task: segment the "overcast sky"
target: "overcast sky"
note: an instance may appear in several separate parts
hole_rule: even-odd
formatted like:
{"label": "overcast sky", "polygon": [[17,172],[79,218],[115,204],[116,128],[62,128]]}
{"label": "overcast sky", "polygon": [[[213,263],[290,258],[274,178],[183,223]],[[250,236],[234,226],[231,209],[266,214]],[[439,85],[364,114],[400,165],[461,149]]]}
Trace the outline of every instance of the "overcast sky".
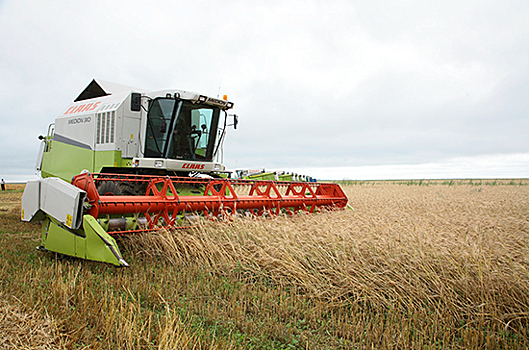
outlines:
{"label": "overcast sky", "polygon": [[[226,136],[224,163],[229,168],[258,168],[311,171],[313,176],[354,179],[371,175],[359,175],[368,168],[388,178],[459,177],[466,171],[473,177],[529,177],[529,1],[523,1],[273,1],[92,1],[0,0],[0,158],[0,177],[12,179],[33,174],[39,144],[38,137],[93,78],[150,90],[170,88],[194,91],[214,96],[227,94],[240,118],[239,128]],[[405,177],[400,171],[406,166]]]}

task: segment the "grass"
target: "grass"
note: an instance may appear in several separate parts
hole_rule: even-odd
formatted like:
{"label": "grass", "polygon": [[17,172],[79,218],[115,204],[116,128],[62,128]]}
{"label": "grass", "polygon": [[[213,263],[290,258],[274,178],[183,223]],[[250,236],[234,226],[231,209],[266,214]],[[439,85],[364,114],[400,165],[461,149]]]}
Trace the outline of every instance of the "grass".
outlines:
{"label": "grass", "polygon": [[353,185],[366,185],[389,184],[393,184],[413,186],[448,185],[447,186],[465,185],[476,186],[495,186],[499,185],[520,186],[525,186],[529,185],[529,181],[525,179],[462,179],[434,180],[411,179],[409,180],[346,180],[336,181],[339,183],[346,186]]}
{"label": "grass", "polygon": [[[517,184],[497,180],[494,186],[466,180],[456,186],[437,181],[412,184],[380,181],[343,186],[355,210],[261,220],[239,219],[230,224],[207,225],[198,229],[124,237],[118,242],[131,268],[121,268],[75,259],[62,259],[34,250],[39,242],[39,227],[18,221],[20,204],[8,203],[11,193],[0,194],[0,239],[0,307],[10,305],[10,314],[17,315],[0,324],[2,338],[16,340],[17,329],[42,329],[40,340],[26,339],[26,348],[154,349],[371,349],[468,349],[527,348],[529,344],[529,189],[527,180],[516,180]],[[23,319],[32,321],[31,326],[23,326]]]}

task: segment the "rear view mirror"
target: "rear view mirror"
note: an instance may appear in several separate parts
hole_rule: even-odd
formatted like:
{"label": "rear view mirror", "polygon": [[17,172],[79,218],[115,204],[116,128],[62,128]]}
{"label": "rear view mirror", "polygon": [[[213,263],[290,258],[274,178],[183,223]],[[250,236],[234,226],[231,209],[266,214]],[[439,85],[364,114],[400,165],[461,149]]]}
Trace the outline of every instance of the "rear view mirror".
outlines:
{"label": "rear view mirror", "polygon": [[138,112],[141,110],[141,94],[139,93],[132,93],[131,96],[131,111]]}

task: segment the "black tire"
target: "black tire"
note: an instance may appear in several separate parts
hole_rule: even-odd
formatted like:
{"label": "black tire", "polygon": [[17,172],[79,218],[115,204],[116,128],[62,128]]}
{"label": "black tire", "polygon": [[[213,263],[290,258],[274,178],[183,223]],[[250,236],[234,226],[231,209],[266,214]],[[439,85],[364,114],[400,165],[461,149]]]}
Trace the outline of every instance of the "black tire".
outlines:
{"label": "black tire", "polygon": [[135,183],[129,182],[124,182],[120,184],[121,195],[145,195],[147,189],[147,185],[146,183],[142,183],[136,182]]}
{"label": "black tire", "polygon": [[99,195],[121,195],[122,191],[120,187],[116,182],[112,181],[104,181],[97,188]]}

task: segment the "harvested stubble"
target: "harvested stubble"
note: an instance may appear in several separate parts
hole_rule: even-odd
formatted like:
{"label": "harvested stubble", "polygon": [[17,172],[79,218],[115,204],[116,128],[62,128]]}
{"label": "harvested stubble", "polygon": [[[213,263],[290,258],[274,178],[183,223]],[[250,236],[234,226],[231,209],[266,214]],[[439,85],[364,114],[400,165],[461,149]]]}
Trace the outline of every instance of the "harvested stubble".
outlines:
{"label": "harvested stubble", "polygon": [[48,316],[43,317],[34,311],[29,313],[23,312],[19,306],[0,299],[0,349],[9,350],[38,349],[42,350],[53,349],[65,349],[65,342],[61,336],[56,322]]}
{"label": "harvested stubble", "polygon": [[[75,259],[56,260],[54,255],[34,251],[40,240],[40,227],[19,221],[20,205],[14,202],[0,212],[0,297],[18,308],[9,310],[35,322],[33,329],[45,329],[52,319],[57,321],[60,334],[56,339],[65,342],[66,348],[115,349],[224,349],[239,348],[272,349],[304,348],[315,349],[397,349],[456,348],[461,349],[528,348],[529,286],[529,214],[529,187],[526,182],[490,185],[429,183],[390,184],[385,181],[344,187],[355,210],[262,220],[242,219],[229,224],[214,224],[190,231],[163,232],[120,239],[119,243],[131,267],[126,269]],[[10,317],[2,327],[17,330],[18,318]],[[0,193],[1,201],[14,193]]]}
{"label": "harvested stubble", "polygon": [[246,283],[276,288],[284,292],[284,298],[302,295],[309,300],[314,310],[301,315],[307,326],[301,337],[308,346],[319,346],[311,341],[323,329],[337,341],[336,346],[364,348],[374,346],[380,348],[523,348],[529,345],[528,321],[529,311],[529,186],[489,186],[485,187],[432,185],[428,186],[403,186],[382,183],[369,186],[350,186],[345,188],[355,211],[328,212],[318,215],[302,215],[292,218],[282,217],[271,220],[239,219],[228,225],[209,225],[189,231],[165,232],[137,237],[131,243],[131,253],[163,260],[180,267],[199,265],[223,275],[233,276]]}

